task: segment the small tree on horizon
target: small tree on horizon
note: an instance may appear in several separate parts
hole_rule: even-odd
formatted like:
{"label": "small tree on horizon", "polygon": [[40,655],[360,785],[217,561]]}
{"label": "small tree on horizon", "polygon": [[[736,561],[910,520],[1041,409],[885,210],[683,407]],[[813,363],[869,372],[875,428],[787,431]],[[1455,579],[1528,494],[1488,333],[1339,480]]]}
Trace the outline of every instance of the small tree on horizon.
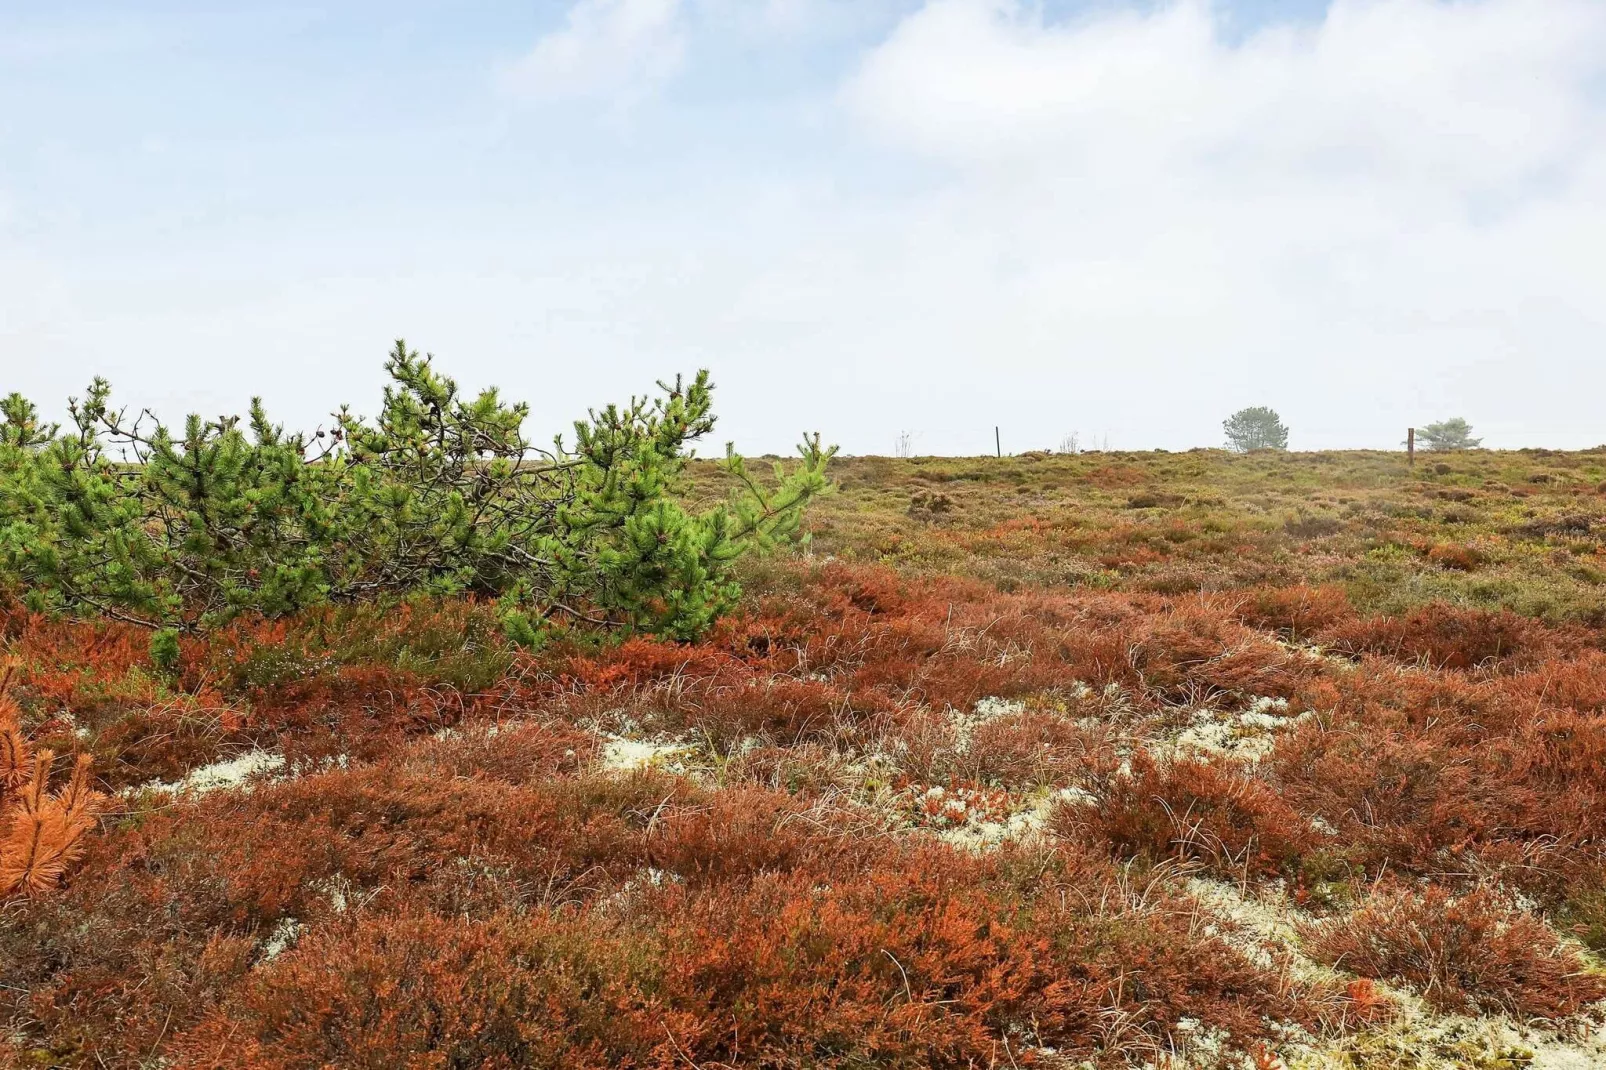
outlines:
{"label": "small tree on horizon", "polygon": [[1288,430],[1274,410],[1264,406],[1256,406],[1243,409],[1228,418],[1223,425],[1229,449],[1238,452],[1247,452],[1264,449],[1286,450],[1288,442]]}
{"label": "small tree on horizon", "polygon": [[1432,451],[1443,451],[1462,450],[1478,448],[1482,444],[1482,439],[1472,437],[1472,429],[1467,420],[1461,417],[1457,417],[1432,423],[1417,431],[1417,437],[1424,449]]}

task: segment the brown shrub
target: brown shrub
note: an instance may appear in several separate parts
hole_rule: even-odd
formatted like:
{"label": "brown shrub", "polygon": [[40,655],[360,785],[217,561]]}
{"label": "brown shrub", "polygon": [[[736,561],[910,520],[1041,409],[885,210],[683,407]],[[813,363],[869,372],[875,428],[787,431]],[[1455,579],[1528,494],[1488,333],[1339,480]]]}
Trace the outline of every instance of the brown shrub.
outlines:
{"label": "brown shrub", "polygon": [[828,868],[872,853],[871,842],[850,836],[851,826],[837,814],[808,809],[786,796],[753,789],[729,788],[717,793],[703,806],[677,808],[660,817],[647,840],[647,856],[656,867],[698,884],[794,870],[805,867]]}
{"label": "brown shrub", "polygon": [[1179,494],[1164,492],[1143,492],[1130,497],[1127,502],[1127,509],[1176,508],[1186,503],[1186,496]]}
{"label": "brown shrub", "polygon": [[1251,591],[1237,613],[1239,619],[1252,627],[1272,629],[1288,633],[1295,639],[1331,627],[1339,621],[1353,618],[1354,612],[1346,593],[1338,587],[1301,586],[1280,588],[1261,588]]}
{"label": "brown shrub", "polygon": [[[1029,1047],[1053,1046],[1069,1057],[1119,1061],[1171,1047],[1184,1016],[1228,1031],[1240,1050],[1267,1038],[1266,1022],[1247,1001],[1285,1018],[1309,1020],[1300,1003],[1279,991],[1276,975],[1196,930],[1189,905],[1156,889],[1132,906],[1106,864],[1064,853],[1045,859],[970,860],[948,851],[895,851],[867,872],[775,874],[705,888],[645,883],[610,905],[473,919],[410,914],[345,921],[306,935],[296,948],[257,972],[177,1041],[178,1066],[533,1066],[540,1067],[805,1066],[836,1070],[867,1065],[977,1067],[999,1057],[1030,1061]],[[1129,903],[1124,913],[1096,915],[1055,887],[1074,887],[1090,900]]]}
{"label": "brown shrub", "polygon": [[1407,661],[1425,661],[1435,668],[1466,669],[1494,662],[1515,662],[1534,654],[1545,644],[1542,626],[1508,611],[1490,611],[1430,603],[1402,617],[1372,617],[1334,624],[1321,632],[1322,641],[1336,652],[1354,655],[1379,654]]}
{"label": "brown shrub", "polygon": [[[351,1068],[516,1066],[602,1070],[628,1060],[635,1065],[667,1068],[674,1057],[665,1041],[638,1036],[642,1027],[627,1014],[635,964],[616,942],[583,936],[560,918],[537,914],[523,917],[500,915],[484,920],[414,915],[365,919],[310,934],[278,962],[245,981],[225,1007],[176,1042],[176,1066],[189,1068],[338,1066]],[[645,946],[633,956],[638,963],[647,955]]]}
{"label": "brown shrub", "polygon": [[847,694],[840,688],[818,681],[785,676],[762,680],[750,680],[742,685],[707,690],[694,686],[687,691],[684,705],[674,713],[673,723],[696,726],[720,746],[732,744],[750,735],[792,744],[836,738],[843,715],[853,720]]}
{"label": "brown shrub", "polygon": [[1592,1003],[1606,999],[1606,978],[1586,972],[1584,964],[1544,923],[1485,887],[1457,896],[1431,885],[1418,892],[1401,887],[1376,890],[1357,911],[1335,921],[1313,927],[1307,934],[1307,949],[1319,960],[1372,978],[1405,982],[1415,986],[1430,1003],[1445,1011],[1501,1011],[1523,1018],[1561,1019],[1576,1015]]}
{"label": "brown shrub", "polygon": [[1344,524],[1340,518],[1329,514],[1300,512],[1297,516],[1288,517],[1284,523],[1284,529],[1291,536],[1301,539],[1321,538],[1333,535],[1343,530]]}
{"label": "brown shrub", "polygon": [[1110,776],[1097,805],[1062,804],[1056,811],[1052,827],[1079,842],[1105,843],[1123,856],[1142,855],[1154,861],[1171,856],[1199,861],[1218,872],[1229,874],[1291,872],[1317,839],[1305,820],[1263,781],[1235,762],[1190,759],[1159,761],[1140,751],[1130,759],[1131,776]]}
{"label": "brown shrub", "polygon": [[14,671],[8,664],[0,675],[0,898],[15,894],[40,895],[55,887],[84,852],[83,838],[94,826],[105,797],[93,789],[89,780],[90,756],[78,755],[66,786],[53,793],[49,791],[54,755],[49,748],[34,749],[21,728],[19,707],[11,697],[9,685]]}
{"label": "brown shrub", "polygon": [[982,783],[995,783],[1016,789],[1058,783],[1086,768],[1096,755],[1107,751],[1108,745],[1101,735],[1079,725],[1067,715],[1039,710],[1026,710],[1021,712],[991,719],[973,730],[962,764],[961,778]]}
{"label": "brown shrub", "polygon": [[844,769],[850,758],[817,743],[802,743],[794,746],[762,746],[740,749],[729,758],[724,771],[727,783],[752,785],[800,796],[817,796],[838,787],[844,776]]}
{"label": "brown shrub", "polygon": [[1233,620],[1231,603],[1192,600],[1165,613],[1156,613],[1137,623],[1126,655],[1132,676],[1141,686],[1163,700],[1197,703],[1219,694],[1290,696],[1309,672],[1303,661],[1275,642]]}
{"label": "brown shrub", "polygon": [[1427,553],[1427,559],[1442,568],[1458,571],[1473,571],[1484,563],[1485,557],[1477,548],[1463,544],[1439,543],[1432,546]]}

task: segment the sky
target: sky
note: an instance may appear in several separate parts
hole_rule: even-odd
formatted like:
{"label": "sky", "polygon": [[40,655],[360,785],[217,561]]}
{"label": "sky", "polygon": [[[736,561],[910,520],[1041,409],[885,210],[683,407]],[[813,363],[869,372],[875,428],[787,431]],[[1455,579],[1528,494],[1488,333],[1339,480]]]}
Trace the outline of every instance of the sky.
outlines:
{"label": "sky", "polygon": [[1606,0],[347,0],[325,3],[0,0],[0,393],[19,390],[52,414],[101,375],[121,402],[172,418],[242,411],[255,394],[288,426],[311,429],[342,403],[375,411],[386,351],[401,336],[472,390],[491,384],[531,404],[530,436],[544,441],[587,409],[705,367],[717,383],[718,439],[750,453],[785,452],[808,429],[854,453],[891,453],[904,433],[916,453],[979,454],[1053,448],[1075,433],[1083,447],[1182,449],[1222,444],[1221,420],[1241,406],[1270,405],[1284,417],[1295,449],[1398,447],[1407,426],[1464,415],[1492,446],[1587,447],[1606,442]]}

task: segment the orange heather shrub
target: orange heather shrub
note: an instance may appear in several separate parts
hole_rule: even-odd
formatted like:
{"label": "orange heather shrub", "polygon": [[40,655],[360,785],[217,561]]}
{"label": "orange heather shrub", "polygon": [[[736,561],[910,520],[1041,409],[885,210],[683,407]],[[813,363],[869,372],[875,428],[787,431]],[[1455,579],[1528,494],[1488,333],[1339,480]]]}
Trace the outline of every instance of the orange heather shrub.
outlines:
{"label": "orange heather shrub", "polygon": [[1354,611],[1347,596],[1341,588],[1327,587],[1296,586],[1290,587],[1257,589],[1249,593],[1248,598],[1238,611],[1239,620],[1254,627],[1287,632],[1294,639],[1302,638],[1316,631],[1331,627],[1340,621],[1353,618]]}
{"label": "orange heather shrub", "polygon": [[1084,727],[1069,715],[1038,710],[1024,710],[987,721],[975,728],[961,762],[960,778],[983,783],[1019,786],[1052,784],[1080,771],[1109,747],[1103,732]]}
{"label": "orange heather shrub", "polygon": [[148,635],[140,628],[110,620],[65,620],[34,613],[0,601],[0,634],[4,635],[7,655],[12,665],[11,684],[25,688],[46,713],[70,707],[75,713],[90,713],[128,701],[149,702],[155,699],[158,685],[149,673]]}
{"label": "orange heather shrub", "polygon": [[1432,546],[1427,552],[1426,556],[1429,561],[1443,568],[1458,571],[1474,571],[1484,562],[1484,556],[1476,547],[1451,543],[1440,543]]}
{"label": "orange heather shrub", "polygon": [[1153,605],[1128,630],[1131,642],[1126,657],[1134,675],[1129,679],[1162,700],[1196,702],[1209,695],[1231,693],[1288,697],[1309,672],[1303,661],[1262,634],[1234,620],[1236,604],[1222,599],[1195,596]]}
{"label": "orange heather shrub", "polygon": [[1544,649],[1558,647],[1561,636],[1549,634],[1539,623],[1510,612],[1463,608],[1432,602],[1402,617],[1373,617],[1341,621],[1323,631],[1319,639],[1336,652],[1348,654],[1380,654],[1407,661],[1425,661],[1430,667],[1463,670],[1491,664],[1530,663],[1562,651]]}
{"label": "orange heather shrub", "polygon": [[1550,706],[1539,687],[1566,674],[1552,671],[1536,682],[1522,675],[1469,679],[1463,674],[1403,672],[1374,664],[1345,675],[1338,704],[1325,721],[1306,721],[1287,732],[1257,770],[1293,808],[1329,822],[1349,859],[1371,873],[1408,872],[1441,879],[1445,873],[1499,871],[1506,883],[1549,901],[1606,863],[1599,832],[1606,809],[1606,716]]}
{"label": "orange heather shrub", "polygon": [[1219,872],[1261,874],[1290,871],[1317,840],[1305,819],[1249,769],[1233,762],[1183,758],[1162,762],[1141,751],[1130,758],[1131,776],[1110,776],[1097,807],[1066,803],[1057,809],[1053,825],[1060,832],[1082,842],[1107,842],[1124,855],[1142,855],[1154,860],[1173,856],[1201,861]]}
{"label": "orange heather shrub", "polygon": [[1068,852],[1044,858],[971,859],[947,850],[893,850],[877,863],[764,872],[711,885],[643,882],[583,905],[469,916],[418,913],[349,916],[310,932],[297,947],[259,968],[179,1035],[167,1051],[180,1067],[418,1066],[594,1068],[765,1067],[840,1070],[866,1066],[950,1068],[1041,1064],[1046,1050],[1112,1067],[1175,1046],[1185,1017],[1228,1031],[1239,1051],[1270,1038],[1266,1016],[1309,1023],[1313,1018],[1272,968],[1259,967],[1195,925],[1190,903],[1154,887],[1137,902],[1124,900],[1109,864]]}
{"label": "orange heather shrub", "polygon": [[1501,1011],[1525,1018],[1563,1019],[1578,1014],[1590,1004],[1606,998],[1606,977],[1587,972],[1582,961],[1543,921],[1519,909],[1499,893],[1481,887],[1459,897],[1431,884],[1418,893],[1406,888],[1387,888],[1374,893],[1361,907],[1345,918],[1308,927],[1307,949],[1317,959],[1372,978],[1410,982],[1432,1005],[1447,1011]]}
{"label": "orange heather shrub", "polygon": [[1509,688],[1528,703],[1546,702],[1587,714],[1606,714],[1606,654],[1591,649],[1565,659],[1541,663],[1532,671],[1512,680]]}

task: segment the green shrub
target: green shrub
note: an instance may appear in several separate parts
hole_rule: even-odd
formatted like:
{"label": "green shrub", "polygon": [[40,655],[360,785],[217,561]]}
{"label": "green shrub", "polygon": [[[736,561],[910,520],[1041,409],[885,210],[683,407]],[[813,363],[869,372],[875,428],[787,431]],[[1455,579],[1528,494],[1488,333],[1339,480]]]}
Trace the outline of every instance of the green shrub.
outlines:
{"label": "green shrub", "polygon": [[199,630],[245,612],[276,616],[317,604],[425,594],[465,593],[499,600],[515,638],[530,645],[554,616],[687,638],[701,634],[740,594],[729,567],[747,548],[767,549],[795,535],[805,504],[828,487],[825,471],[834,450],[806,437],[792,471],[777,465],[773,488],[752,477],[729,448],[724,464],[738,489],[725,504],[690,513],[675,497],[687,447],[714,429],[708,373],[576,421],[573,449],[559,437],[545,450],[522,437],[527,405],[505,403],[494,388],[471,398],[400,341],[385,363],[389,378],[378,417],[368,421],[342,408],[331,433],[286,434],[254,399],[247,419],[189,417],[178,433],[147,411],[132,419],[110,406],[110,386],[98,378],[83,399],[71,401],[68,430],[39,424],[36,407],[14,393],[0,404],[0,581],[35,609],[104,614],[159,629]]}

